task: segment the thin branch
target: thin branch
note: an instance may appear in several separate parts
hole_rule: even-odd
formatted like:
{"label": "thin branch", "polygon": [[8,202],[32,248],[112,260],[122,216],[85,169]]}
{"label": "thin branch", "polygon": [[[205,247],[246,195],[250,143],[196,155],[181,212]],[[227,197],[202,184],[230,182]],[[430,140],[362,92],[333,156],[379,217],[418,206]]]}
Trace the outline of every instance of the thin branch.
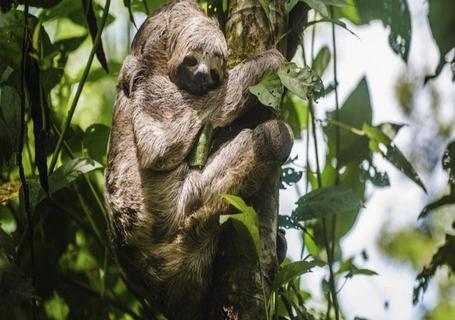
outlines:
{"label": "thin branch", "polygon": [[[336,45],[335,24],[336,23],[332,22],[332,34],[333,56],[333,69],[334,75],[335,97],[335,104],[336,108],[335,113],[335,117],[336,121],[339,121],[339,104],[338,87],[337,64],[337,50]],[[339,175],[340,167],[340,130],[339,126],[336,126],[335,131],[335,152],[336,166],[335,185],[338,185],[340,182],[340,173]],[[331,234],[331,241],[332,243],[331,252],[332,260],[335,255],[335,246],[336,230],[337,216],[333,215],[332,219]],[[333,302],[335,311],[335,316],[337,320],[339,319],[339,307],[337,297],[337,293],[336,291],[333,298]],[[333,7],[331,7],[331,15],[333,18]],[[335,280],[336,279],[332,278],[333,284],[335,287]],[[334,274],[332,273],[331,277],[334,277]]]}
{"label": "thin branch", "polygon": [[[28,228],[28,239],[30,250],[30,262],[32,286],[35,287],[35,271],[34,234],[30,204],[29,191],[23,165],[23,151],[26,132],[25,111],[26,89],[25,71],[28,52],[29,41],[28,26],[28,19],[29,7],[28,0],[24,0],[24,26],[22,46],[21,69],[20,96],[21,96],[20,105],[20,119],[21,123],[20,128],[20,136],[18,146],[17,161],[24,199],[24,206],[27,218]],[[37,319],[37,311],[36,300],[33,296],[31,299],[32,315],[33,320]]]}
{"label": "thin branch", "polygon": [[[327,257],[329,269],[329,284],[336,320],[339,320],[339,310],[338,306],[336,289],[335,284],[335,277],[333,269],[333,257],[331,253],[331,249],[330,244],[328,237],[327,222],[327,218],[322,218],[322,228],[324,244],[327,253]],[[309,102],[309,110],[311,117],[312,131],[315,153],[316,170],[317,178],[318,188],[322,188],[322,182],[321,171],[319,163],[319,154],[316,131],[315,115],[314,113],[313,102],[311,99]],[[314,33],[313,35],[311,53],[311,61],[315,60],[314,59]],[[330,306],[329,304],[327,313],[330,313]]]}

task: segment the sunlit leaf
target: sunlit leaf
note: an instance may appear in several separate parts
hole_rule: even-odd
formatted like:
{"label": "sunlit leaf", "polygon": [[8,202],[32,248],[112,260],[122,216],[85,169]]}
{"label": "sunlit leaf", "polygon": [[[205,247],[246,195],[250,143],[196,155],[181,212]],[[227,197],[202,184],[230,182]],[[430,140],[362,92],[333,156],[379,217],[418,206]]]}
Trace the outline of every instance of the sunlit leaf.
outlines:
{"label": "sunlit leaf", "polygon": [[287,63],[282,65],[278,71],[278,75],[283,85],[291,91],[298,96],[303,99],[315,99],[321,96],[323,93],[324,88],[321,79],[308,67],[299,68],[295,63]]}
{"label": "sunlit leaf", "polygon": [[48,318],[49,319],[58,320],[67,318],[70,310],[64,299],[57,293],[54,292],[54,294],[51,299],[47,300],[44,304],[44,309]]}
{"label": "sunlit leaf", "polygon": [[224,195],[223,197],[232,205],[240,211],[240,213],[233,214],[229,215],[222,215],[220,218],[220,222],[223,223],[227,221],[231,222],[238,233],[242,244],[244,244],[247,249],[250,253],[254,253],[257,257],[259,256],[260,248],[259,226],[257,214],[254,209],[246,204],[240,197],[232,195]]}
{"label": "sunlit leaf", "polygon": [[325,218],[331,215],[347,213],[358,209],[362,207],[362,204],[358,197],[349,189],[340,186],[324,187],[310,192],[300,198],[297,202],[297,207],[291,216],[297,220],[302,221],[319,218]]}
{"label": "sunlit leaf", "polygon": [[5,203],[10,199],[18,197],[21,184],[20,185],[20,181],[11,181],[1,184],[0,185],[0,205]]}

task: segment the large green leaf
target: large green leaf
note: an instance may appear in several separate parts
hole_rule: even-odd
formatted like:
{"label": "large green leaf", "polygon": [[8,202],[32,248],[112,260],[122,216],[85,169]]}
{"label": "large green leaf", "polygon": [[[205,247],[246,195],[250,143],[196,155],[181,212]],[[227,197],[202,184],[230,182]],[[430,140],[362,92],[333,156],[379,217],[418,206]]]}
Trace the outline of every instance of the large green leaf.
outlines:
{"label": "large green leaf", "polygon": [[223,215],[219,218],[221,223],[228,221],[232,223],[239,236],[240,241],[247,251],[248,253],[253,254],[259,258],[260,246],[259,225],[256,211],[245,203],[242,198],[232,195],[223,195],[224,199],[241,212],[239,213],[228,215]]}
{"label": "large green leaf", "polygon": [[423,189],[426,193],[426,188],[415,170],[411,164],[402,153],[396,146],[389,137],[385,134],[377,127],[373,127],[364,123],[363,130],[370,140],[369,146],[372,151],[379,153],[399,170],[407,176]]}
{"label": "large green leaf", "polygon": [[102,168],[102,165],[95,161],[91,159],[85,158],[76,158],[66,162],[53,173],[49,178],[49,193],[52,194],[68,186],[81,175]]}
{"label": "large green leaf", "polygon": [[442,59],[454,46],[455,48],[455,1],[451,0],[429,0],[429,21],[432,33],[435,40],[439,48]]}
{"label": "large green leaf", "polygon": [[299,68],[296,64],[291,62],[282,65],[278,71],[278,75],[283,85],[299,97],[303,99],[315,99],[323,95],[324,88],[321,79],[308,67]]}
{"label": "large green leaf", "polygon": [[[429,21],[433,36],[439,48],[440,54],[440,61],[436,68],[434,74],[425,78],[425,81],[432,79],[438,76],[447,62],[448,62],[445,57],[450,50],[455,47],[455,35],[453,31],[455,28],[455,2],[451,0],[433,0],[429,1],[430,5],[429,12]],[[453,76],[452,81],[455,81],[455,58],[452,58],[451,64]]]}
{"label": "large green leaf", "polygon": [[[49,177],[49,195],[51,196],[58,191],[71,185],[76,179],[82,175],[93,171],[102,168],[102,165],[92,159],[84,158],[76,158],[66,162],[56,170]],[[44,191],[35,180],[29,180],[28,184],[32,211],[46,196]]]}
{"label": "large green leaf", "polygon": [[[19,70],[22,54],[22,43],[24,27],[24,12],[16,10],[12,10],[4,14],[0,14],[0,70],[2,70],[4,66],[9,66],[15,70]],[[33,27],[36,23],[36,17],[29,16],[28,22],[29,32],[33,32]]]}
{"label": "large green leaf", "polygon": [[259,83],[249,88],[250,92],[256,96],[263,105],[270,107],[276,110],[279,108],[282,100],[282,96],[284,92],[284,89],[276,72],[272,70],[267,70]]}
{"label": "large green leaf", "polygon": [[304,221],[319,218],[325,218],[331,215],[347,213],[357,210],[362,207],[362,203],[356,194],[350,189],[339,186],[334,186],[330,187],[323,187],[310,192],[300,198],[297,202],[297,207],[292,214],[292,217],[300,221]]}
{"label": "large green leaf", "polygon": [[313,260],[308,262],[306,261],[299,261],[295,262],[285,265],[281,268],[276,276],[272,287],[276,290],[281,286],[287,283],[301,275],[305,273],[311,272],[311,269],[315,267],[321,267],[325,265],[324,261],[318,260]]}
{"label": "large green leaf", "polygon": [[[365,123],[371,124],[372,118],[372,110],[369,91],[366,79],[364,77],[348,98],[340,109],[338,121],[360,130]],[[340,167],[352,161],[358,163],[360,163],[371,155],[368,146],[368,139],[363,136],[355,136],[349,131],[338,127],[340,146],[338,157],[338,161],[340,161]],[[335,124],[329,122],[324,131],[328,139],[328,145],[329,149],[328,156],[329,162],[336,157],[336,135],[337,129]],[[328,114],[329,119],[336,119],[336,114],[334,110]]]}

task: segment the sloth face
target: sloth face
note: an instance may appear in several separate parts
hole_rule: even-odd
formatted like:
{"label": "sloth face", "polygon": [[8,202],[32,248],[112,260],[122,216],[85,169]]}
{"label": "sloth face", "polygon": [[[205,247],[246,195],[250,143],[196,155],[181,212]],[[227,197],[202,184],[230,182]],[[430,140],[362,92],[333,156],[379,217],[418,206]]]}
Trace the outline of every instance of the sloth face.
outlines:
{"label": "sloth face", "polygon": [[178,66],[176,72],[175,82],[178,87],[195,95],[202,95],[211,90],[218,87],[223,82],[225,75],[225,60],[223,57],[222,53],[209,53],[202,50],[193,50],[183,58],[182,62]]}

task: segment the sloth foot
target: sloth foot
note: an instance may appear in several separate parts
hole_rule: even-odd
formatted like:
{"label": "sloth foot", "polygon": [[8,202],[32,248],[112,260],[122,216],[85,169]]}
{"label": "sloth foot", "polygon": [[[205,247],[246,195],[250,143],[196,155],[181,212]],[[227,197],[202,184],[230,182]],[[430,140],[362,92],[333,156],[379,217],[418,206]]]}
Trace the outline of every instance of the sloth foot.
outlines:
{"label": "sloth foot", "polygon": [[286,161],[290,154],[293,144],[293,135],[291,130],[287,124],[279,120],[270,120],[257,126],[254,130],[255,152],[262,158],[269,161],[283,163]]}

